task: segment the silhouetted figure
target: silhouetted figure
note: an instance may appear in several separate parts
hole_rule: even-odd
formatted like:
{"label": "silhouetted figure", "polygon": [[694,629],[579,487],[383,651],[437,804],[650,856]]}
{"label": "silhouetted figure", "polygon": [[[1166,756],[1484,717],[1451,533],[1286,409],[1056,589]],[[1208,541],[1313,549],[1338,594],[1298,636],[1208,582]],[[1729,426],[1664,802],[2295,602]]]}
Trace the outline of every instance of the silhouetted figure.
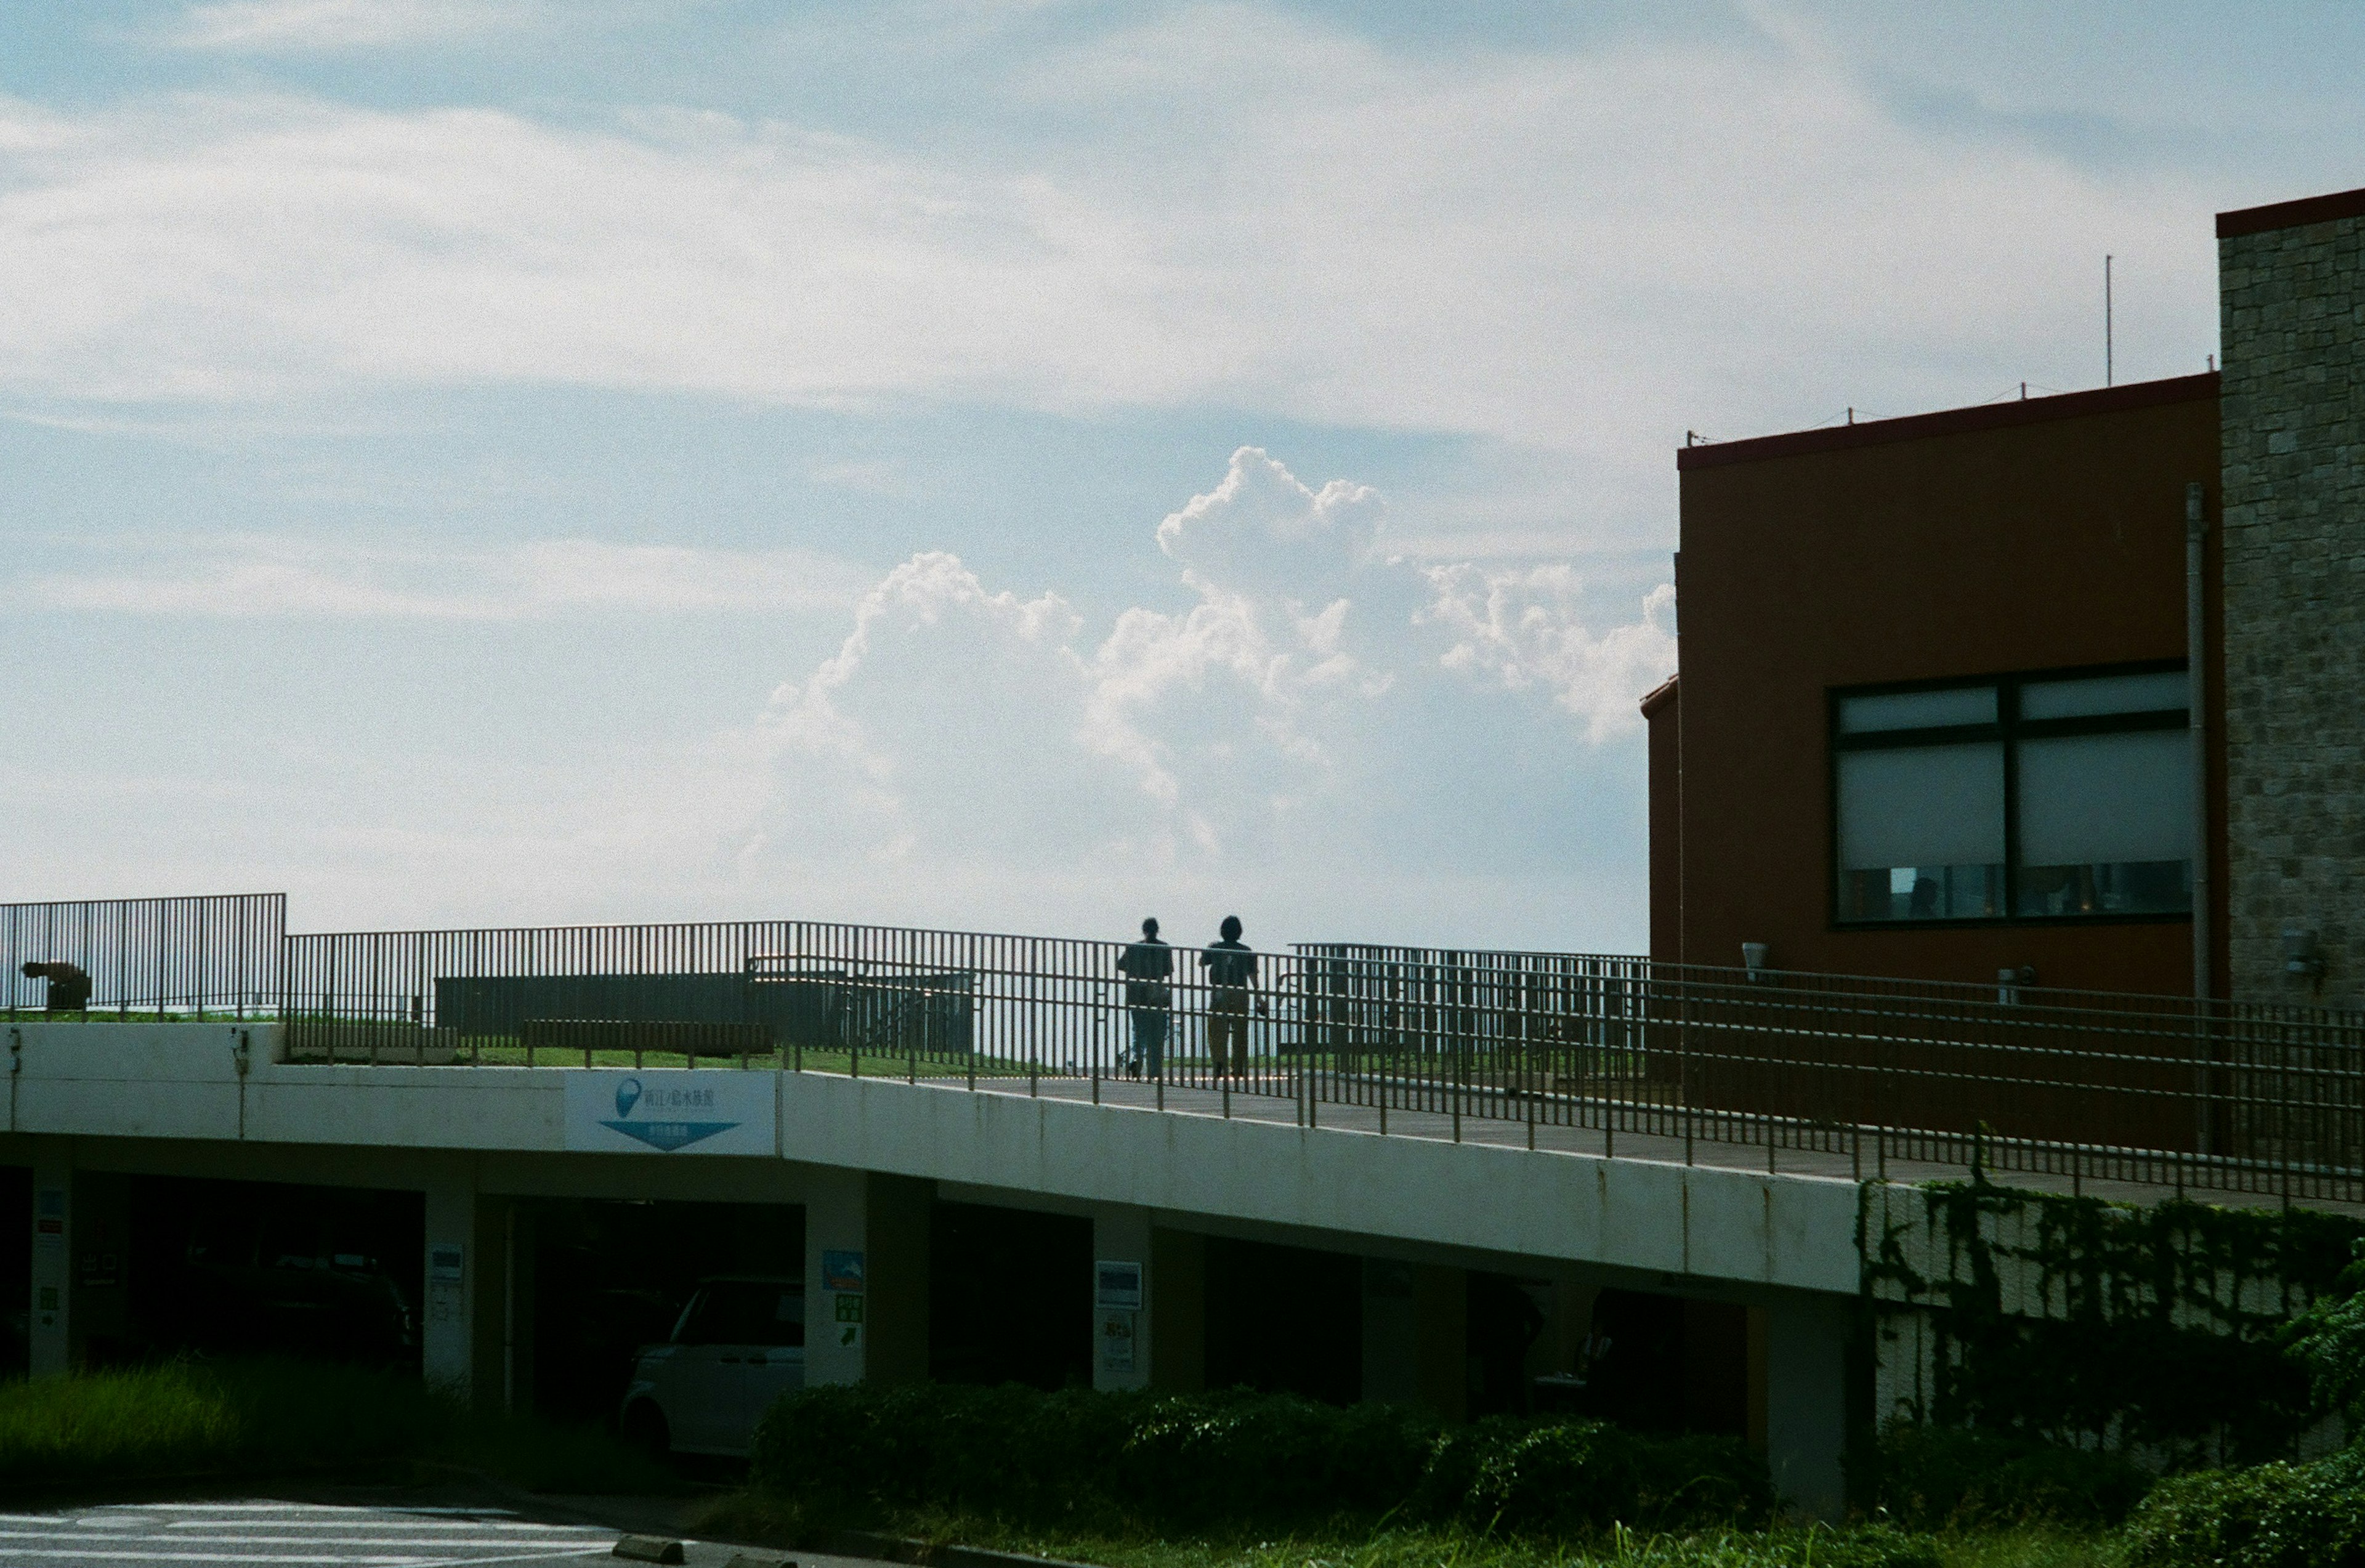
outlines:
{"label": "silhouetted figure", "polygon": [[1200,953],[1199,963],[1206,971],[1211,992],[1207,1029],[1214,1071],[1245,1078],[1248,1070],[1249,1013],[1258,969],[1256,954],[1239,940],[1243,926],[1238,916],[1226,916],[1220,926],[1221,939]]}
{"label": "silhouetted figure", "polygon": [[28,961],[22,965],[22,973],[26,978],[48,980],[45,1011],[51,1014],[87,1011],[93,987],[92,980],[80,967],[70,963]]}
{"label": "silhouetted figure", "polygon": [[1171,1002],[1171,983],[1173,969],[1172,950],[1159,935],[1159,922],[1153,917],[1142,921],[1140,939],[1129,945],[1118,959],[1118,971],[1126,976],[1126,1001],[1131,1024],[1131,1051],[1126,1065],[1128,1076],[1140,1077],[1145,1070],[1152,1081],[1162,1077],[1163,1054]]}

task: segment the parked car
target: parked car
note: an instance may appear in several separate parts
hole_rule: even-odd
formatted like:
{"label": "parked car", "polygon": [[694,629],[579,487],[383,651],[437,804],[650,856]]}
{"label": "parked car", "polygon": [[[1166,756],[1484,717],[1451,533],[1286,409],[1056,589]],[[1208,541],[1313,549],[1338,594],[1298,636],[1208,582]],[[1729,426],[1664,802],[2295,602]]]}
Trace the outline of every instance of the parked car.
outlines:
{"label": "parked car", "polygon": [[746,1456],[758,1421],[777,1397],[804,1386],[805,1303],[802,1282],[777,1277],[730,1277],[702,1281],[677,1322],[668,1341],[645,1348],[638,1355],[620,1408],[620,1423],[625,1437],[656,1451]]}
{"label": "parked car", "polygon": [[157,1350],[238,1353],[268,1353],[382,1365],[414,1363],[419,1356],[419,1325],[409,1299],[375,1258],[356,1253],[262,1256],[195,1249],[163,1296],[173,1305],[168,1325],[149,1331]]}

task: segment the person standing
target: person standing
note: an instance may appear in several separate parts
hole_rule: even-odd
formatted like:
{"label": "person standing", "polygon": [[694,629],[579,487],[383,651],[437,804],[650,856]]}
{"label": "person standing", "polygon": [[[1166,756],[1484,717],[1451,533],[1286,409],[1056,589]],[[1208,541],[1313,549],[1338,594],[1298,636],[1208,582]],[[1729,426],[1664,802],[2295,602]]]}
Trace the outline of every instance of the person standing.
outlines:
{"label": "person standing", "polygon": [[1245,1077],[1248,1071],[1250,1004],[1258,973],[1257,955],[1240,940],[1243,928],[1238,915],[1227,916],[1220,925],[1221,939],[1198,955],[1211,989],[1207,1028],[1213,1069],[1219,1075],[1227,1071],[1236,1077]]}
{"label": "person standing", "polygon": [[1128,1076],[1140,1077],[1145,1071],[1152,1081],[1162,1077],[1163,1053],[1171,1005],[1171,980],[1173,970],[1171,948],[1159,936],[1160,923],[1152,916],[1142,921],[1140,939],[1127,946],[1118,961],[1118,971],[1126,977],[1126,1002],[1131,1025],[1131,1052],[1126,1064]]}

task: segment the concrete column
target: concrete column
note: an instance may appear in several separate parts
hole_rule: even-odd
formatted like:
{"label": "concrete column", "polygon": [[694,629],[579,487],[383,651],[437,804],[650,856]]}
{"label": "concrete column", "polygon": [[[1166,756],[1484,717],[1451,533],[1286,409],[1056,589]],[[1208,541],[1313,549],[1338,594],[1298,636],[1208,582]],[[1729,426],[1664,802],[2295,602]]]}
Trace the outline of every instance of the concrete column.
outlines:
{"label": "concrete column", "polygon": [[1413,1265],[1365,1258],[1362,1263],[1362,1399],[1368,1403],[1415,1404],[1421,1399],[1420,1340],[1416,1305]]}
{"label": "concrete column", "polygon": [[[862,1172],[837,1169],[816,1170],[808,1189],[805,1211],[806,1346],[805,1380],[808,1385],[860,1383],[865,1368],[868,1293],[867,1181]],[[833,1288],[859,1282],[866,1287],[862,1292]]]}
{"label": "concrete column", "polygon": [[[1100,1391],[1151,1387],[1156,1340],[1153,1316],[1156,1306],[1152,1228],[1148,1209],[1113,1204],[1093,1213],[1093,1386]],[[1128,1305],[1127,1287],[1138,1279],[1139,1286],[1138,1305]]]}
{"label": "concrete column", "polygon": [[807,1193],[805,1219],[807,1329],[805,1374],[807,1384],[925,1381],[928,1375],[930,1275],[928,1251],[934,1198],[933,1182],[840,1170],[817,1170]]}
{"label": "concrete column", "polygon": [[128,1279],[130,1224],[129,1177],[121,1173],[76,1170],[72,1178],[70,1262],[71,1330],[69,1337],[69,1362],[75,1367],[118,1364],[126,1358],[130,1329]]}
{"label": "concrete column", "polygon": [[1205,1238],[1198,1233],[1156,1227],[1151,1231],[1151,1279],[1156,1282],[1157,1308],[1148,1338],[1151,1348],[1151,1386],[1164,1392],[1189,1393],[1203,1391],[1205,1384]]}
{"label": "concrete column", "polygon": [[425,1188],[423,1295],[421,1320],[421,1368],[424,1380],[464,1399],[473,1396],[473,1367],[476,1322],[476,1282],[482,1271],[473,1163],[461,1159],[453,1161]]}
{"label": "concrete column", "polygon": [[1851,1304],[1845,1298],[1798,1292],[1777,1300],[1765,1310],[1765,1443],[1775,1488],[1793,1516],[1831,1520],[1840,1517],[1845,1500],[1842,1461],[1846,1437],[1846,1348]]}
{"label": "concrete column", "polygon": [[62,1375],[71,1369],[72,1320],[71,1253],[73,1238],[72,1146],[62,1138],[38,1141],[34,1157],[28,1338],[28,1373],[35,1377]]}

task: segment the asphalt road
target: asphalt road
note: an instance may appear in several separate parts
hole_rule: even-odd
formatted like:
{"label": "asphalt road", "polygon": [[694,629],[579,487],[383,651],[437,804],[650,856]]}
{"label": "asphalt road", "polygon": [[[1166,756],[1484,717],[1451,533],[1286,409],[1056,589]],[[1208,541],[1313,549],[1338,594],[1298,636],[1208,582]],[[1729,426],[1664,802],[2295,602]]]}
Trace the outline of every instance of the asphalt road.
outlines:
{"label": "asphalt road", "polygon": [[539,1522],[503,1508],[487,1506],[367,1506],[256,1500],[108,1505],[42,1513],[0,1513],[0,1562],[12,1568],[159,1568],[163,1565],[286,1565],[289,1568],[452,1568],[493,1563],[575,1568],[610,1557],[620,1532],[583,1525]]}

